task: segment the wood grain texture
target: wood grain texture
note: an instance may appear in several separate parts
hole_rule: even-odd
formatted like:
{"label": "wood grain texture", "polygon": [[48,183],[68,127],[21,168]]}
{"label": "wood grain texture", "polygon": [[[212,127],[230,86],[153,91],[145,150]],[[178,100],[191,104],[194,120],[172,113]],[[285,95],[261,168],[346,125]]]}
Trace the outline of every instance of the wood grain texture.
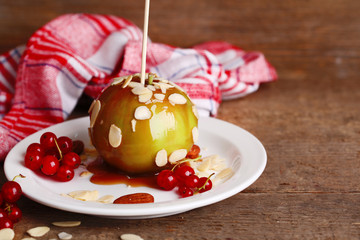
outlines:
{"label": "wood grain texture", "polygon": [[[224,201],[185,213],[151,220],[122,220],[106,219],[64,212],[46,207],[24,198],[19,203],[24,212],[23,220],[15,226],[16,240],[26,236],[26,229],[41,225],[50,225],[52,221],[81,220],[82,226],[65,230],[54,226],[48,236],[38,239],[49,239],[61,231],[72,233],[75,239],[118,239],[122,233],[135,233],[146,239],[162,239],[166,240],[191,239],[360,239],[360,186],[359,182],[360,164],[360,83],[359,79],[360,53],[360,1],[346,0],[272,1],[260,0],[247,1],[227,0],[185,0],[179,1],[153,0],[150,9],[149,36],[154,41],[182,47],[187,47],[207,41],[224,40],[248,50],[262,51],[278,71],[279,81],[261,86],[258,92],[241,99],[224,102],[220,106],[218,118],[231,122],[253,133],[264,144],[268,155],[268,164],[262,176],[246,190]],[[48,1],[42,0],[24,1],[16,0],[0,0],[0,53],[25,42],[36,29],[57,16],[66,13],[81,12],[118,15],[127,18],[142,28],[143,14],[143,1],[83,0]],[[74,116],[84,114],[81,104]],[[6,180],[1,172],[1,184]]]}

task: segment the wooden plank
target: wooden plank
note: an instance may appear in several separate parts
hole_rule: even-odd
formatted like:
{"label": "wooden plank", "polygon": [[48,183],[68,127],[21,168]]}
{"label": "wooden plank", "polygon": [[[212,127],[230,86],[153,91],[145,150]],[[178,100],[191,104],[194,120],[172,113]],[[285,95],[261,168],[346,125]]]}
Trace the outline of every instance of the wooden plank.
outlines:
{"label": "wooden plank", "polygon": [[[337,1],[331,0],[279,2],[271,3],[264,1],[238,1],[234,0],[216,1],[201,0],[195,1],[190,0],[174,1],[158,0],[151,5],[150,26],[149,34],[153,41],[167,43],[173,45],[186,47],[209,40],[224,40],[239,45],[245,49],[264,50],[285,50],[301,51],[301,53],[312,51],[321,52],[326,49],[339,50],[350,48],[355,51],[347,54],[358,54],[360,44],[358,40],[360,37],[358,13],[360,9],[359,1],[345,0]],[[80,12],[110,14],[124,17],[129,19],[139,26],[142,26],[143,12],[143,3],[136,1],[120,1],[104,0],[100,3],[94,0],[58,1],[60,2],[42,0],[30,1],[10,1],[2,0],[0,12],[0,50],[4,51],[25,42],[35,30],[57,16],[66,13]]]}
{"label": "wooden plank", "polygon": [[[28,228],[43,225],[51,226],[51,231],[44,239],[48,239],[63,231],[73,234],[74,239],[119,239],[119,235],[126,233],[131,233],[139,235],[146,239],[205,239],[209,240],[222,239],[305,239],[358,239],[360,235],[360,193],[343,194],[339,193],[326,193],[320,194],[304,193],[300,194],[294,193],[241,193],[222,202],[173,216],[152,219],[134,220],[126,220],[101,218],[64,212],[42,206],[28,200],[23,201],[24,219],[15,227],[18,239],[26,235],[25,232]],[[50,225],[52,221],[63,221],[66,220],[82,220],[81,226],[73,228],[58,228]]]}
{"label": "wooden plank", "polygon": [[[218,117],[244,128],[252,133],[262,141],[268,153],[268,164],[263,175],[249,188],[229,199],[215,204],[178,215],[148,220],[114,220],[65,212],[43,206],[25,198],[20,200],[19,205],[23,213],[23,218],[15,227],[16,239],[21,239],[30,227],[49,225],[52,221],[81,220],[82,226],[65,230],[54,226],[45,239],[53,238],[61,231],[72,233],[75,239],[118,239],[121,233],[134,233],[148,239],[360,239],[360,187],[359,183],[360,161],[360,113],[358,105],[360,98],[359,68],[360,62],[360,1],[346,0],[274,1],[202,0],[195,1],[189,0],[178,1],[158,0],[151,3],[149,34],[152,41],[185,47],[211,40],[224,40],[248,50],[262,50],[277,70],[280,78],[278,82],[262,85],[257,92],[242,99],[222,102]],[[143,24],[143,1],[86,0],[56,1],[37,0],[31,1],[12,1],[0,0],[0,52],[6,51],[20,44],[24,44],[34,31],[58,15],[71,12],[84,12],[119,15],[129,19],[139,26]],[[0,184],[6,180],[0,173]]]}

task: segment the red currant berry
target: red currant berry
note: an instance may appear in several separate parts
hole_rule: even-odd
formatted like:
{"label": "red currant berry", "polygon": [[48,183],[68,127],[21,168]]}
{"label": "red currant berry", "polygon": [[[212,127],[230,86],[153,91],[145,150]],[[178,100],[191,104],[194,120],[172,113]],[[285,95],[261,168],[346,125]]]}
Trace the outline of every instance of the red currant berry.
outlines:
{"label": "red currant berry", "polygon": [[45,175],[49,175],[49,176],[53,175],[58,171],[59,167],[59,161],[56,157],[49,155],[48,155],[44,157],[42,161],[41,170]]}
{"label": "red currant berry", "polygon": [[177,179],[182,182],[185,182],[186,177],[190,176],[195,174],[195,173],[194,169],[187,165],[183,165],[181,166],[176,168],[174,173]]}
{"label": "red currant berry", "polygon": [[191,159],[195,159],[195,158],[199,157],[200,149],[200,147],[199,146],[194,144],[188,153],[186,157]]}
{"label": "red currant berry", "polygon": [[73,143],[72,152],[74,152],[78,154],[79,155],[81,155],[83,153],[84,149],[84,143],[80,140],[74,140]]}
{"label": "red currant berry", "polygon": [[183,187],[179,187],[178,191],[179,195],[183,198],[193,196],[193,192],[194,194],[193,190],[185,186],[181,186]]}
{"label": "red currant berry", "polygon": [[72,140],[69,137],[63,136],[59,138],[58,137],[57,142],[59,147],[63,155],[67,153],[72,151],[73,144]]}
{"label": "red currant berry", "polygon": [[60,159],[60,155],[59,151],[56,147],[54,148],[48,149],[45,154],[46,156],[49,155],[50,155],[58,159]]}
{"label": "red currant berry", "polygon": [[199,180],[198,186],[199,190],[200,193],[210,190],[212,187],[212,182],[209,178],[203,177],[202,176]]}
{"label": "red currant berry", "polygon": [[34,151],[36,152],[28,152],[25,156],[25,160],[24,158],[25,164],[25,166],[30,169],[34,171],[40,169],[42,161],[42,156],[40,152]]}
{"label": "red currant berry", "polygon": [[62,160],[62,164],[67,165],[73,168],[74,169],[78,168],[81,163],[81,159],[80,159],[79,155],[73,152],[70,152],[64,155]]}
{"label": "red currant berry", "polygon": [[177,186],[177,180],[174,175],[173,171],[169,170],[163,170],[158,174],[157,179],[157,183],[159,187],[165,190],[171,190]]}
{"label": "red currant berry", "polygon": [[33,143],[29,145],[26,151],[26,153],[35,152],[41,153],[40,154],[40,156],[43,156],[45,153],[45,151],[43,147],[38,143]]}
{"label": "red currant berry", "polygon": [[13,181],[8,181],[4,183],[1,189],[1,194],[4,201],[10,203],[14,203],[18,200],[19,200],[22,194],[22,190],[20,185],[17,182]]}
{"label": "red currant berry", "polygon": [[19,222],[22,216],[22,212],[19,207],[15,206],[8,208],[7,210],[6,208],[7,213],[7,217],[13,222],[11,223],[15,223]]}
{"label": "red currant berry", "polygon": [[54,133],[50,132],[45,132],[40,138],[40,143],[42,147],[46,150],[48,150],[52,148],[56,148],[56,146],[55,142],[57,139],[56,135]]}
{"label": "red currant berry", "polygon": [[2,217],[4,218],[0,218],[0,229],[9,228],[13,228],[13,224],[11,220],[7,217]]}
{"label": "red currant berry", "polygon": [[0,209],[0,219],[8,216],[7,215],[7,214],[5,210],[4,209]]}
{"label": "red currant berry", "polygon": [[60,166],[56,174],[56,176],[59,181],[66,182],[72,180],[74,176],[74,169],[67,165],[64,165]]}
{"label": "red currant berry", "polygon": [[196,175],[191,175],[185,178],[185,186],[189,188],[196,188],[198,185],[199,181],[199,177]]}

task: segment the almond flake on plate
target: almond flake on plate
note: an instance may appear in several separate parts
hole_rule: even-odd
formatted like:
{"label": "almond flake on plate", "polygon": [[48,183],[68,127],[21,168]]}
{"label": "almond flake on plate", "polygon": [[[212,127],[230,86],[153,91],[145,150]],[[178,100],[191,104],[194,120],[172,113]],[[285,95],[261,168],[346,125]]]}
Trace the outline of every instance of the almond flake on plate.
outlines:
{"label": "almond flake on plate", "polygon": [[80,173],[80,177],[85,177],[93,174],[89,171],[84,171]]}
{"label": "almond flake on plate", "polygon": [[98,197],[99,194],[97,190],[92,191],[86,190],[77,190],[79,191],[75,191],[68,193],[69,196],[75,199],[83,201],[95,201],[99,198]]}
{"label": "almond flake on plate", "polygon": [[233,176],[234,173],[232,169],[230,168],[226,168],[224,169],[216,175],[214,179],[213,178],[213,183],[218,184],[221,180],[224,181],[228,180],[229,178]]}
{"label": "almond flake on plate", "polygon": [[98,202],[108,204],[108,203],[112,203],[114,200],[114,196],[110,195],[106,195],[104,196],[103,196],[100,198],[96,200]]}

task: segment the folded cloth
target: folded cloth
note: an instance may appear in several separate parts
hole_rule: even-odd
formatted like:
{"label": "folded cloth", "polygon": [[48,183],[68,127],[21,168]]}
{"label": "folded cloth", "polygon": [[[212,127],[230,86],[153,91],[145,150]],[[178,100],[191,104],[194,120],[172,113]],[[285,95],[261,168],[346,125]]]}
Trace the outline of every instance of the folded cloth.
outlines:
{"label": "folded cloth", "polygon": [[[136,73],[140,71],[141,61],[141,49],[142,31],[132,23],[125,19],[107,15],[69,14],[58,17],[42,27],[32,35],[25,47],[21,46],[0,56],[0,120],[0,160],[4,159],[10,149],[19,141],[32,133],[49,126],[63,121],[69,116],[83,92],[92,98],[96,98],[103,88],[107,86],[112,78]],[[149,40],[147,55],[147,72],[152,72],[162,77],[175,82],[188,92],[193,101],[197,105],[200,115],[215,116],[221,100],[231,99],[244,96],[257,90],[260,83],[276,80],[277,76],[274,69],[259,52],[246,52],[225,42],[210,42],[195,46],[189,50],[158,43],[153,43]]]}

